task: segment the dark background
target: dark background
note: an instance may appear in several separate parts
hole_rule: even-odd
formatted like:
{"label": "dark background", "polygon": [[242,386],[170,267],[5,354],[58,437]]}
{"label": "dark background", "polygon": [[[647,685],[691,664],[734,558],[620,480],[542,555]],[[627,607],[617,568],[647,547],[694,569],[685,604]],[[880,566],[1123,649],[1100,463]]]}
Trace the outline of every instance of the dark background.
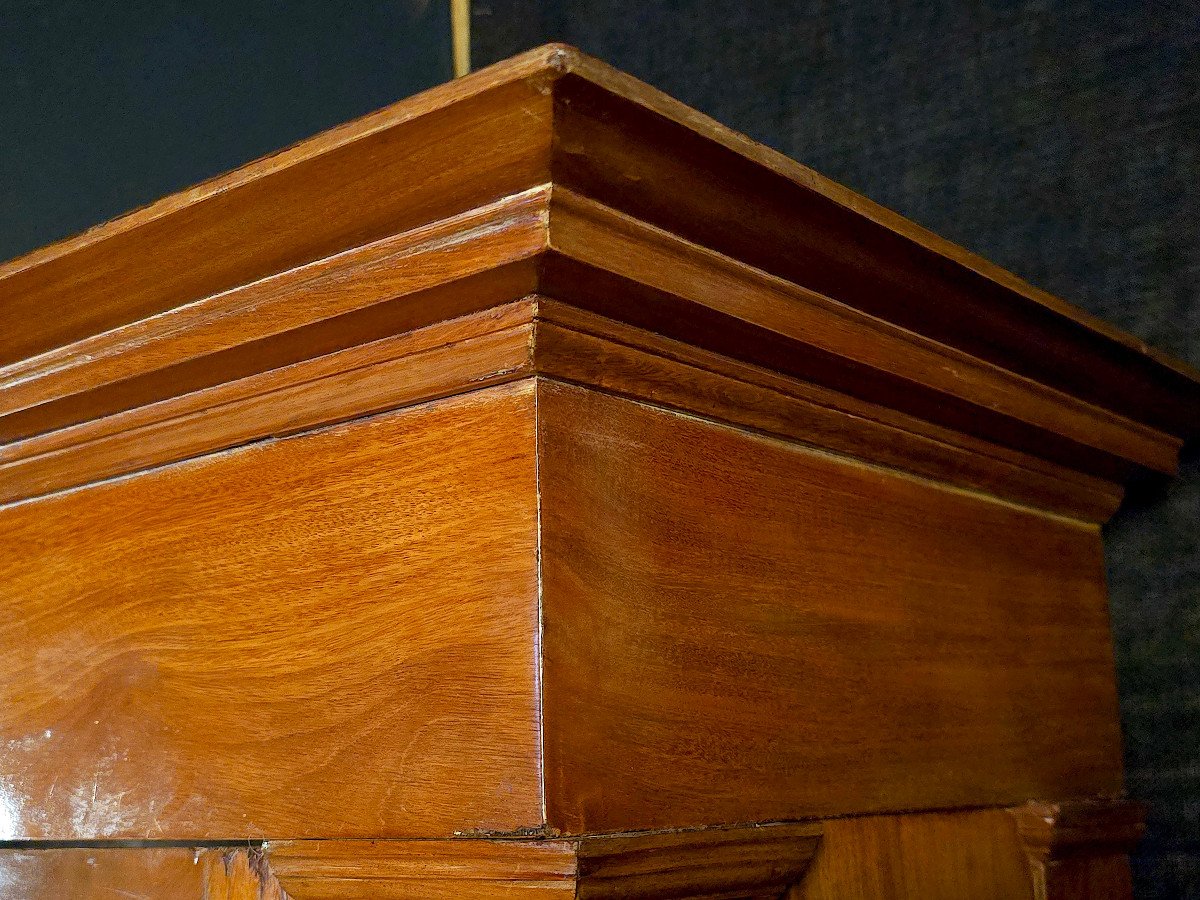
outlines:
{"label": "dark background", "polygon": [[393,0],[386,2],[311,0],[0,0],[0,261],[84,229],[451,77],[450,15],[447,0]]}
{"label": "dark background", "polygon": [[[599,2],[595,0],[474,0],[473,51],[478,66],[551,39],[573,43],[1178,356],[1200,365],[1200,186],[1200,16],[1194,1],[1156,3],[1026,0],[985,4],[939,0],[792,0]],[[450,77],[449,17],[446,0],[377,2],[32,2],[3,0],[0,17],[0,259],[41,245]],[[1192,455],[1180,481],[1139,489],[1106,530],[1130,794],[1150,802],[1150,834],[1133,862],[1140,897],[1200,897],[1200,465]]]}

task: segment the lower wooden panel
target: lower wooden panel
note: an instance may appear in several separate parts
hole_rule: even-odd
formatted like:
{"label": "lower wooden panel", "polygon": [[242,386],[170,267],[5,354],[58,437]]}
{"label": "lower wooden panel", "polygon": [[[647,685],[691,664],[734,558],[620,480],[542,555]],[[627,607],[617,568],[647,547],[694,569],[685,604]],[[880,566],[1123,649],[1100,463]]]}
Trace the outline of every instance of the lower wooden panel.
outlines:
{"label": "lower wooden panel", "polygon": [[996,900],[1029,900],[1033,893],[1027,864],[1013,820],[1003,809],[967,812],[918,814],[841,819],[826,821],[822,840],[806,878],[789,894],[789,900]]}
{"label": "lower wooden panel", "polygon": [[114,900],[464,900],[584,900],[777,900],[786,893],[788,900],[1130,900],[1129,869],[1123,853],[1082,849],[1054,862],[1048,881],[1031,869],[1013,817],[1003,809],[833,819],[829,821],[567,838],[523,839],[354,840],[269,842],[263,848],[188,848],[0,850],[0,900]]}
{"label": "lower wooden panel", "polygon": [[128,839],[181,840],[436,835],[479,829],[504,830],[541,825],[536,677],[537,583],[533,389],[528,382],[474,393],[316,433],[255,446],[0,509],[0,672],[0,839]]}
{"label": "lower wooden panel", "polygon": [[270,866],[291,900],[508,900],[572,900],[575,896],[575,860],[571,847],[563,842],[463,840],[363,841],[319,841],[273,842],[266,847]]}
{"label": "lower wooden panel", "polygon": [[198,849],[182,848],[0,850],[0,900],[108,900],[125,897],[141,900],[489,900],[533,900],[560,896],[564,900],[691,900],[695,898],[777,898],[803,875],[820,838],[821,827],[817,822],[683,832],[638,834],[566,840],[464,839],[372,841],[363,840],[270,842],[263,848]]}
{"label": "lower wooden panel", "polygon": [[745,827],[539,840],[309,841],[270,843],[265,850],[270,869],[293,900],[510,900],[558,897],[580,900],[734,900],[776,900],[802,877],[820,838],[820,823],[795,823]]}
{"label": "lower wooden panel", "polygon": [[289,900],[267,869],[258,850],[236,849],[144,848],[92,849],[0,850],[0,900],[177,900]]}
{"label": "lower wooden panel", "polygon": [[539,388],[539,460],[543,530],[544,720],[548,824],[569,833],[792,819],[896,810],[1002,805],[1037,797],[1087,796],[1120,790],[1122,765],[1099,533],[1092,527],[826,455],[765,437],[550,381]]}

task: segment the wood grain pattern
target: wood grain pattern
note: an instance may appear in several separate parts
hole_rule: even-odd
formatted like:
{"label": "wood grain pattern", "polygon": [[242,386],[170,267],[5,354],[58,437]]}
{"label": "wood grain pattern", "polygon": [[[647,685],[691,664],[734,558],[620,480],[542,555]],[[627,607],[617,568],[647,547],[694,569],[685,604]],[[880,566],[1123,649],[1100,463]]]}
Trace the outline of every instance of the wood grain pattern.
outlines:
{"label": "wood grain pattern", "polygon": [[0,850],[0,900],[191,900],[289,900],[264,864],[259,850],[173,847],[15,849]]}
{"label": "wood grain pattern", "polygon": [[769,371],[537,295],[515,302],[263,371],[0,446],[0,502],[21,499],[226,448],[268,436],[276,436],[540,373],[781,435],[818,446],[1091,521],[1104,521],[1120,503],[1121,486],[1094,476],[793,377]]}
{"label": "wood grain pattern", "polygon": [[450,834],[463,828],[505,830],[541,824],[536,678],[537,582],[533,395],[529,383],[477,393],[314,434],[255,447],[0,510],[0,587],[7,613],[0,627],[0,664],[7,674],[0,692],[0,795],[6,814],[6,838],[59,839],[135,838],[216,839]]}
{"label": "wood grain pattern", "polygon": [[791,885],[800,880],[819,842],[822,828],[817,822],[667,833],[649,833],[591,837],[573,840],[339,841],[271,842],[266,851],[272,871],[293,900],[438,900],[558,897],[597,900],[686,900],[730,898],[775,900]]}
{"label": "wood grain pattern", "polygon": [[824,837],[807,875],[789,894],[789,900],[992,900],[1029,900],[1032,888],[1013,822],[1002,809],[927,813],[828,820],[824,825]]}
{"label": "wood grain pattern", "polygon": [[455,900],[466,897],[482,900],[525,900],[529,898],[574,898],[576,862],[572,845],[564,841],[466,840],[375,841],[313,841],[271,842],[266,846],[271,868],[292,900]]}
{"label": "wood grain pattern", "polygon": [[540,373],[790,437],[818,446],[1092,521],[1104,521],[1120,502],[1121,487],[1102,479],[796,378],[774,373],[552,300],[535,297],[243,377],[0,446],[0,502],[30,497],[240,444]]}
{"label": "wood grain pattern", "polygon": [[0,364],[11,363],[74,341],[553,181],[683,237],[990,362],[1025,374],[1164,431],[1196,433],[1192,409],[1200,399],[1200,374],[916,225],[575,49],[552,44],[417,96],[0,268]]}
{"label": "wood grain pattern", "polygon": [[823,835],[820,823],[797,823],[658,834],[604,836],[577,841],[578,897],[605,900],[636,897],[657,900],[672,898],[748,898],[752,900],[773,900],[802,878]]}
{"label": "wood grain pattern", "polygon": [[0,898],[121,895],[235,900],[492,897],[779,898],[810,860],[825,816],[830,837],[797,897],[1127,897],[1126,845],[1141,821],[1122,803],[1024,801],[1119,795],[1121,758],[1099,529],[1138,470],[1174,471],[1182,441],[1200,434],[1200,374],[595,60],[556,44],[431,91],[0,268],[0,772],[0,841],[93,842],[98,849],[0,848]]}
{"label": "wood grain pattern", "polygon": [[1122,766],[1098,530],[578,388],[550,383],[539,388],[539,467],[541,472],[545,763],[548,824],[569,833],[1013,802],[1030,795],[1086,796],[1120,789]]}

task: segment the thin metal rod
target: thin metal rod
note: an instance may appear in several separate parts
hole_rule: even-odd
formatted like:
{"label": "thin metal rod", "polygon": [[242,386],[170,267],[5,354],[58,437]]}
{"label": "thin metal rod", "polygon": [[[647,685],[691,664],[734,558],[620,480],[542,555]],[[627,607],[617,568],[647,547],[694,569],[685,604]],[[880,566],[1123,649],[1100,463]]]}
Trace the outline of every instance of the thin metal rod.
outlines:
{"label": "thin metal rod", "polygon": [[451,8],[451,21],[454,77],[460,77],[469,73],[471,67],[470,62],[470,0],[450,0]]}

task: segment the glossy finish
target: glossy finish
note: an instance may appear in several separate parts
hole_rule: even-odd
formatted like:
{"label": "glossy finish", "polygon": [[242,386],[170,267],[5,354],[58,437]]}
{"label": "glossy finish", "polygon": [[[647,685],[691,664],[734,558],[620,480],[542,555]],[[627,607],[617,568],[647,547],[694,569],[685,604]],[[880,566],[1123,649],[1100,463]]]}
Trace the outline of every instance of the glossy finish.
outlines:
{"label": "glossy finish", "polygon": [[1099,536],[1095,529],[580,389],[550,384],[539,390],[543,592],[544,716],[547,810],[551,825],[568,832],[677,827],[719,821],[794,819],[845,813],[1014,803],[1030,796],[1085,796],[1121,790],[1121,755]]}
{"label": "glossy finish", "polygon": [[1026,861],[1016,838],[1014,822],[1003,810],[976,810],[830,820],[826,824],[821,846],[805,879],[790,893],[788,900],[994,900],[1031,897],[1032,884]]}
{"label": "glossy finish", "polygon": [[367,843],[317,841],[269,844],[266,855],[271,871],[294,900],[341,900],[369,896],[375,900],[431,900],[555,897],[605,900],[636,897],[642,900],[680,900],[703,897],[776,898],[802,877],[821,835],[819,824],[777,824],[759,827],[534,841],[399,841]]}
{"label": "glossy finish", "polygon": [[532,303],[517,303],[336,352],[126,411],[93,419],[0,448],[0,500],[24,499],[270,437],[278,437],[514,379],[531,373]]}
{"label": "glossy finish", "polygon": [[296,900],[285,895],[257,849],[164,847],[120,848],[91,847],[87,848],[26,849],[0,850],[0,900],[120,900],[125,897],[134,900]]}
{"label": "glossy finish", "polygon": [[[77,484],[91,423],[268,373],[538,294],[805,384],[835,408],[938,441],[945,453],[900,442],[883,455],[872,443],[841,441],[840,451],[927,474],[934,456],[942,478],[1094,521],[1108,518],[1134,466],[1173,472],[1181,438],[1194,433],[1200,383],[1192,372],[996,268],[575,50],[550,46],[430,91],[82,235],[0,267],[0,437],[0,500]],[[154,463],[133,435],[123,450],[105,448],[107,470],[134,471]],[[179,447],[163,461],[254,439],[242,432]],[[1014,479],[994,470],[997,458],[1017,467]],[[57,462],[74,446],[75,461]]]}
{"label": "glossy finish", "polygon": [[8,613],[0,627],[2,762],[6,839],[207,839],[450,835],[457,831],[514,829],[541,824],[536,652],[538,630],[533,392],[527,383],[251,448],[0,510],[0,576]]}
{"label": "glossy finish", "polygon": [[28,896],[343,897],[778,897],[792,884],[802,897],[1071,897],[1128,895],[1126,852],[1142,814],[1120,802],[1122,770],[1099,529],[1137,472],[1169,472],[1200,421],[1200,375],[570,47],[550,46],[413,98],[0,268],[0,658],[0,838],[34,843],[0,849],[0,872]]}
{"label": "glossy finish", "polygon": [[[1148,416],[1160,429],[1191,421],[1189,405],[1197,400],[1195,373],[997,267],[568,46],[550,45],[418,95],[84,234],[14,261],[0,270],[0,306],[9,322],[1,360],[11,362],[78,339],[551,181],[734,258],[876,315],[992,362],[1083,391],[1090,402],[1117,402],[1123,416]],[[53,305],[71,292],[81,301],[67,311]]]}

